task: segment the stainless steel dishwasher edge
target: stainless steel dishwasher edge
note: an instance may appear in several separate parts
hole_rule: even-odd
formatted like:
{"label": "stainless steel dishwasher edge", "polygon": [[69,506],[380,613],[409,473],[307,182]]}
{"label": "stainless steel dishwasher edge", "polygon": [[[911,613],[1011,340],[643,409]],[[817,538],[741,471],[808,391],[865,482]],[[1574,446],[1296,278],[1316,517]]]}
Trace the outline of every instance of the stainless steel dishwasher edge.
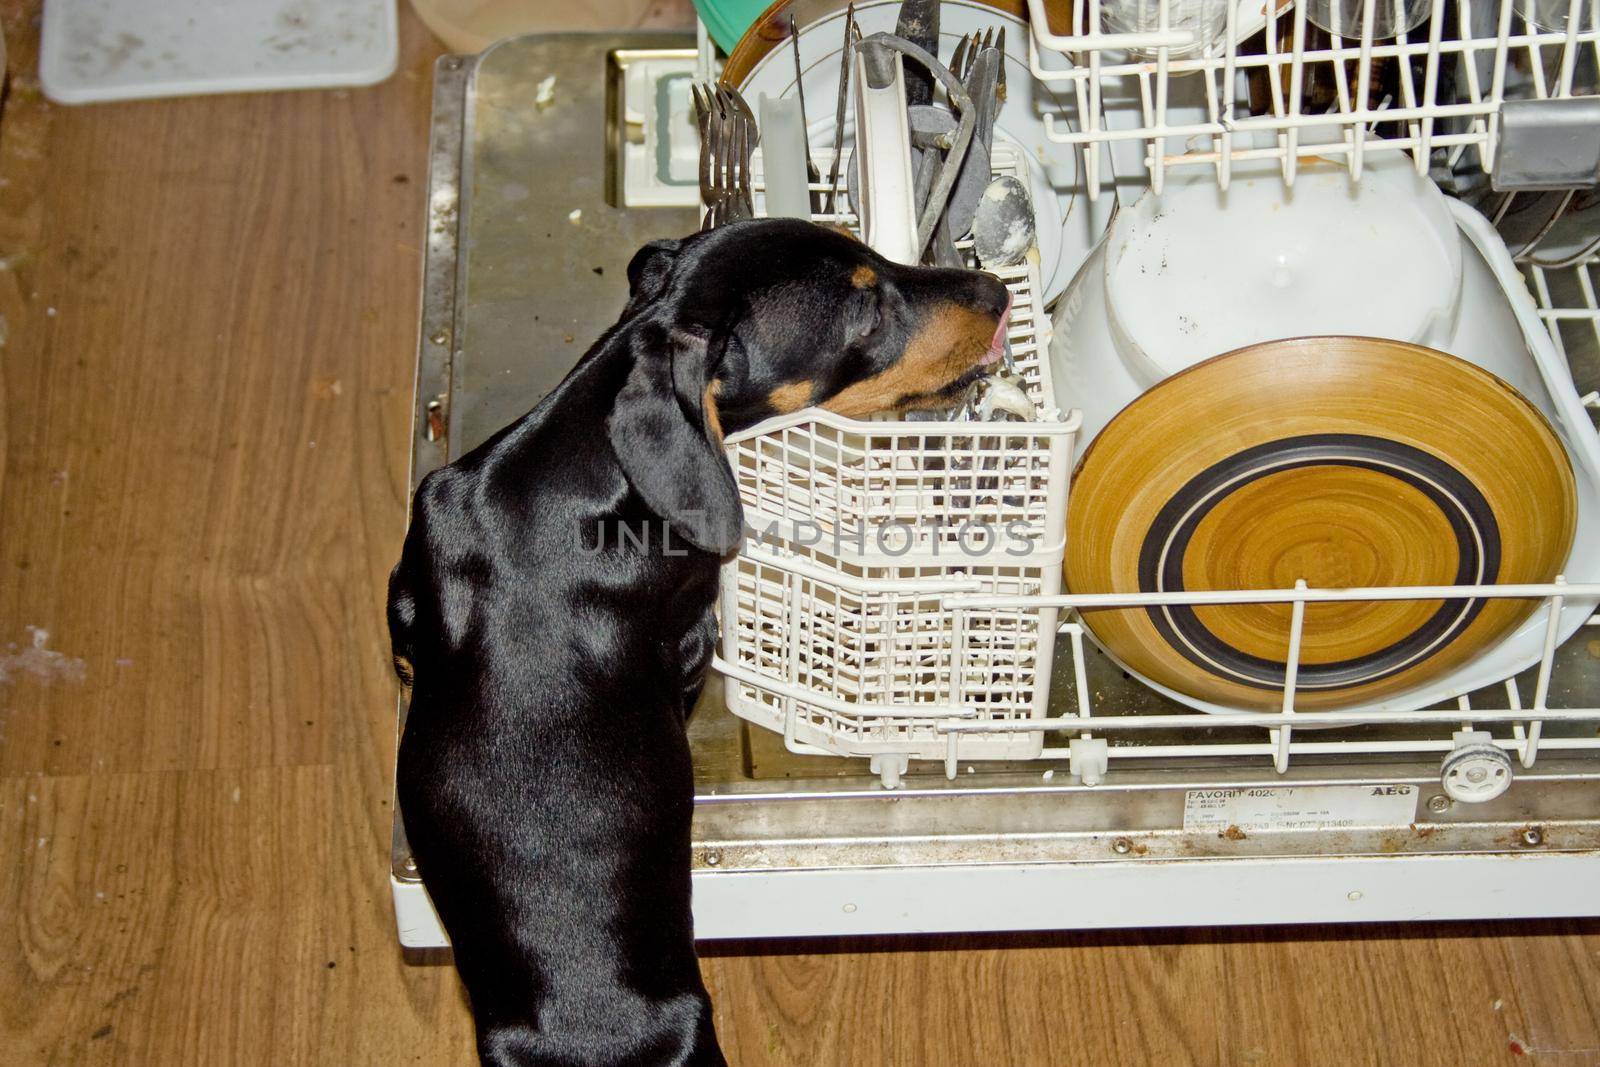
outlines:
{"label": "stainless steel dishwasher edge", "polygon": [[[1294,764],[1288,772],[1205,761],[1145,768],[1124,760],[1100,785],[1084,785],[1061,763],[971,764],[952,782],[937,764],[914,765],[901,790],[885,791],[864,761],[792,754],[779,736],[743,723],[724,710],[720,680],[712,677],[690,728],[697,780],[693,873],[696,934],[703,939],[929,932],[1600,915],[1600,792],[1594,760],[1542,758],[1504,796],[1483,804],[1455,804],[1441,793],[1439,764],[1414,760]],[[511,39],[474,58],[443,57],[436,70],[411,482],[466,451],[540,400],[616,316],[626,295],[625,265],[639,244],[696,228],[693,207],[624,207],[623,144],[639,140],[624,107],[627,71],[641,59],[692,64],[693,38],[655,35],[565,35]],[[1186,819],[1197,794],[1292,787],[1376,813],[1354,825],[1244,832]],[[412,863],[396,810],[391,877],[400,943],[420,950],[448,945]]]}

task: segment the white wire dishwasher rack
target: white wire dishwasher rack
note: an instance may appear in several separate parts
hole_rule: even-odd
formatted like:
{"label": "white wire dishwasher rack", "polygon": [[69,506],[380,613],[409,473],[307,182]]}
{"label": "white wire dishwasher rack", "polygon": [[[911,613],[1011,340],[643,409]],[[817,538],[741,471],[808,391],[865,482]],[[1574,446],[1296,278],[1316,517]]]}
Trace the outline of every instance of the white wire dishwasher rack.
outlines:
{"label": "white wire dishwasher rack", "polygon": [[[1238,160],[1278,159],[1285,182],[1293,183],[1301,158],[1342,156],[1356,178],[1369,154],[1407,152],[1426,174],[1436,152],[1492,174],[1500,163],[1508,124],[1523,117],[1505,109],[1509,102],[1592,99],[1594,62],[1600,46],[1600,7],[1591,0],[1552,3],[1534,0],[1344,0],[1356,16],[1360,34],[1348,38],[1320,30],[1307,17],[1308,3],[1228,0],[1220,38],[1209,46],[1173,11],[1173,0],[1152,0],[1142,6],[1153,26],[1141,32],[1107,32],[1113,0],[1026,0],[1031,22],[1030,67],[1036,79],[1070,87],[1074,105],[1069,115],[1045,115],[1048,137],[1063,144],[1102,146],[1118,141],[1143,142],[1150,185],[1159,194],[1169,167],[1210,166],[1224,189]],[[1374,39],[1374,19],[1381,13],[1419,8],[1427,18],[1412,31]],[[1111,98],[1134,98],[1139,104],[1133,121],[1109,124],[1102,103]],[[1088,195],[1098,196],[1102,153],[1089,151]],[[1529,15],[1537,12],[1564,25],[1559,31],[1542,28]],[[1204,101],[1198,112],[1173,108],[1178,97]],[[1324,90],[1309,111],[1305,93],[1319,81]],[[1065,69],[1043,61],[1050,53],[1071,58]]]}
{"label": "white wire dishwasher rack", "polygon": [[[754,428],[728,441],[729,458],[752,526],[758,531],[723,570],[722,650],[714,665],[727,678],[727,706],[734,714],[777,732],[793,753],[866,756],[885,787],[899,786],[913,760],[938,760],[952,780],[966,761],[1062,759],[1081,782],[1105,781],[1111,760],[1261,759],[1282,775],[1294,757],[1430,756],[1442,760],[1441,781],[1452,799],[1477,802],[1496,796],[1543,751],[1590,755],[1600,748],[1600,705],[1586,693],[1552,690],[1562,613],[1600,601],[1600,585],[1468,586],[1429,588],[1263,590],[1086,596],[1059,591],[1075,413],[1032,424],[855,423],[807,410]],[[1151,188],[1158,191],[1165,166],[1210,163],[1225,186],[1233,159],[1278,158],[1292,184],[1301,154],[1344,155],[1358,179],[1365,152],[1410,150],[1424,172],[1432,148],[1477,149],[1486,167],[1492,161],[1511,48],[1529,54],[1535,72],[1554,34],[1511,35],[1508,3],[1499,12],[1497,47],[1470,39],[1442,48],[1440,3],[1427,42],[1376,47],[1370,39],[1374,3],[1364,9],[1369,35],[1360,48],[1308,50],[1304,3],[1286,20],[1267,18],[1264,56],[1239,55],[1239,5],[1229,5],[1224,44],[1187,61],[1168,57],[1194,34],[1167,28],[1170,0],[1160,0],[1156,33],[1061,36],[1052,33],[1043,0],[1032,0],[1034,75],[1075,84],[1079,132],[1067,133],[1047,114],[1052,137],[1076,145],[1144,138]],[[1307,603],[1374,600],[1461,601],[1510,597],[1533,600],[1546,626],[1534,673],[1475,693],[1459,692],[1449,710],[1383,706],[1353,714],[1297,714],[1295,699],[1302,620]],[[1115,607],[1199,606],[1225,603],[1289,604],[1288,667],[1276,714],[1204,715],[1186,707],[1154,708],[1146,691],[1091,686],[1081,613]],[[1007,277],[1018,302],[1012,341],[1043,408],[1049,401],[1048,320],[1034,305],[1036,269]],[[1375,61],[1386,57],[1410,74],[1413,60],[1428,66],[1424,110],[1362,107]],[[1138,84],[1146,124],[1113,131],[1098,123],[1100,87],[1121,77]],[[1438,70],[1451,61],[1472,73],[1479,52],[1493,52],[1492,92],[1479,92],[1469,76],[1468,105],[1438,103]],[[1177,127],[1167,123],[1167,79],[1203,76],[1211,120]],[[1270,74],[1273,110],[1259,119],[1235,118],[1231,89],[1249,68]],[[1553,86],[1535,77],[1539,97],[1570,93],[1582,47],[1596,49],[1596,34],[1576,29],[1561,36],[1560,77]],[[1301,84],[1318,65],[1342,78],[1335,106],[1320,115],[1298,115]],[[983,540],[964,555],[961,535],[1015,525],[1024,535],[1015,559]],[[1512,292],[1531,351],[1548,349],[1535,306],[1525,293]],[[997,143],[995,171],[1025,177],[1026,160],[1012,145]],[[1048,714],[1057,625],[1065,642],[1057,715]],[[1073,27],[1099,26],[1101,0],[1074,0]],[[1038,59],[1041,46],[1073,52],[1068,69],[1045,68]],[[1286,78],[1274,51],[1280,20],[1293,41]],[[1273,147],[1246,149],[1232,140],[1243,131],[1275,135]],[[1403,137],[1368,136],[1376,118],[1409,124]],[[1326,129],[1306,145],[1298,139],[1306,126],[1334,127],[1343,141],[1330,145]],[[1461,134],[1438,134],[1435,122],[1467,117]],[[759,156],[754,163],[757,215],[764,208]],[[1165,141],[1183,136],[1193,151],[1169,155]],[[1591,309],[1595,294],[1581,270],[1581,292]],[[1462,0],[1462,27],[1470,27],[1470,0]],[[1352,98],[1346,61],[1358,65]],[[1536,273],[1548,316],[1550,289]],[[1546,732],[1556,722],[1572,728],[1560,737]],[[856,225],[848,212],[824,220]]]}

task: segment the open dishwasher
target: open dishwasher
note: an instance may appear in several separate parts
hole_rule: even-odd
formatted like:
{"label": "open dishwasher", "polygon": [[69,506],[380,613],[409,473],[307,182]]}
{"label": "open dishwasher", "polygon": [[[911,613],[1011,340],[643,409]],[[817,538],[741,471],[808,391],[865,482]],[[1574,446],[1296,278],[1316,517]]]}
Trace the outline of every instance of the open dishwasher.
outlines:
{"label": "open dishwasher", "polygon": [[[1016,4],[944,4],[953,44],[962,17],[1010,20],[1012,96],[1030,100],[1038,122],[995,149],[993,167],[1070,189],[1047,227],[1066,236],[1003,277],[1014,293],[1011,346],[1044,415],[1029,424],[954,428],[916,422],[854,423],[809,410],[730,439],[729,454],[755,533],[723,570],[721,654],[689,729],[695,758],[694,911],[699,938],[1582,915],[1600,914],[1600,632],[1589,615],[1599,590],[1578,580],[1426,590],[1437,603],[1527,600],[1526,654],[1489,681],[1470,679],[1427,705],[1311,711],[1296,699],[1296,658],[1268,694],[1269,710],[1200,709],[1142,681],[1104,650],[1086,621],[1097,610],[1270,601],[1287,621],[1289,648],[1297,650],[1308,610],[1343,594],[1315,583],[1206,593],[1083,594],[1063,590],[1064,520],[1084,423],[1053,387],[1053,332],[1070,328],[1077,276],[1144,192],[1199,175],[1217,187],[1269,167],[1276,182],[1333,162],[1354,180],[1400,160],[1448,188],[1521,337],[1560,395],[1569,450],[1593,447],[1593,391],[1600,382],[1599,259],[1580,242],[1557,248],[1574,196],[1529,149],[1566,118],[1523,103],[1584,107],[1600,33],[1581,1],[1558,33],[1503,4],[1454,3],[1448,40],[1443,7],[1391,40],[1314,35],[1315,5],[1222,5],[1208,46],[1171,0],[1148,4],[1148,20],[1114,33],[1100,4]],[[692,232],[701,222],[690,87],[710,59],[706,40],[622,34],[511,39],[475,58],[443,57],[436,71],[412,480],[464,453],[541,399],[622,308],[627,260],[644,241]],[[976,563],[961,555],[959,523],[915,531],[909,548],[806,538],[812,531],[976,507],[982,501],[1026,532],[1017,555]],[[836,69],[841,4],[792,4],[814,129],[832,123],[827,72]],[[424,949],[447,944],[414,870],[397,813],[391,879],[402,945]],[[731,53],[722,78],[748,85],[786,64],[786,5],[774,6]],[[1535,208],[1517,246],[1512,195]],[[856,17],[894,20],[894,5],[861,4]],[[1309,83],[1325,93],[1314,116],[1299,113]],[[1415,590],[1367,590],[1365,599],[1417,597]],[[1486,174],[1526,169],[1494,190]],[[837,204],[827,221],[860,221]]]}

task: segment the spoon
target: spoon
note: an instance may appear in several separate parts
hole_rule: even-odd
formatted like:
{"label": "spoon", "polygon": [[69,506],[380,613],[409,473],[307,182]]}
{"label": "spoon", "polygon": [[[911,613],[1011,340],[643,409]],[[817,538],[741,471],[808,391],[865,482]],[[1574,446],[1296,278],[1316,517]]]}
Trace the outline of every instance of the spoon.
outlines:
{"label": "spoon", "polygon": [[1003,175],[993,179],[986,188],[975,209],[972,226],[975,251],[981,265],[989,269],[1014,266],[1024,262],[1028,252],[1036,243],[1036,225],[1030,196],[1022,182],[1013,176]]}

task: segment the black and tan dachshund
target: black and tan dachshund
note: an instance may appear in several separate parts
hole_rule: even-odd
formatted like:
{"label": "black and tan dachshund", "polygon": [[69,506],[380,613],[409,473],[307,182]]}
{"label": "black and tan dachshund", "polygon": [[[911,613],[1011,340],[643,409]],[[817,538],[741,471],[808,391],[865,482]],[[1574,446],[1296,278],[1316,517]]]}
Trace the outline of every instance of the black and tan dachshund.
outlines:
{"label": "black and tan dachshund", "polygon": [[771,416],[816,404],[850,416],[945,403],[997,356],[1009,294],[996,278],[974,272],[897,266],[841,232],[799,221],[752,221],[642,248],[628,268],[631,293],[623,314],[548,397],[485,444],[422,481],[389,596],[389,621],[397,665],[413,686],[397,769],[401,810],[420,873],[443,921],[474,1010],[480,1058],[492,1065],[723,1064],[694,947],[690,905],[692,775],[685,720],[700,690],[717,633],[712,610],[721,562],[741,541],[743,514],[721,438]]}

